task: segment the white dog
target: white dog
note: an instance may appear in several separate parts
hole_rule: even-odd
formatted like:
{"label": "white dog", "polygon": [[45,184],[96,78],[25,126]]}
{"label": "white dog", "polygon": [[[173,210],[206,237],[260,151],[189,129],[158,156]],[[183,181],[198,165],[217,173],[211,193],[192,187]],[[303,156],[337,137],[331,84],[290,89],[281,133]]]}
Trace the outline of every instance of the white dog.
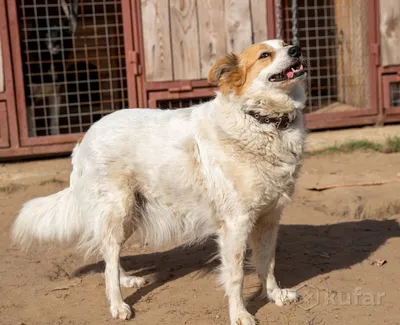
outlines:
{"label": "white dog", "polygon": [[121,246],[132,234],[157,247],[170,241],[194,243],[212,235],[217,235],[221,262],[220,280],[229,299],[230,324],[254,325],[257,321],[245,308],[242,292],[244,275],[243,264],[247,243],[252,249],[252,256],[265,296],[279,305],[296,300],[297,292],[279,288],[274,276],[275,248],[280,216],[284,202],[292,195],[301,164],[306,132],[303,123],[302,110],[305,100],[304,76],[300,47],[287,45],[279,40],[270,40],[252,46],[239,55],[229,54],[218,61],[209,72],[209,81],[219,83],[220,91],[213,100],[193,107],[177,110],[127,109],[110,114],[94,124],[73,151],[72,160],[73,167],[68,188],[47,197],[33,199],[24,205],[13,227],[13,239],[20,244],[27,247],[33,240],[66,242],[78,236],[78,247],[90,254],[101,253],[106,263],[105,276],[106,290],[113,318],[127,319],[131,317],[131,308],[122,299],[120,284],[126,287],[139,287],[145,284],[144,278],[126,275],[119,262]]}

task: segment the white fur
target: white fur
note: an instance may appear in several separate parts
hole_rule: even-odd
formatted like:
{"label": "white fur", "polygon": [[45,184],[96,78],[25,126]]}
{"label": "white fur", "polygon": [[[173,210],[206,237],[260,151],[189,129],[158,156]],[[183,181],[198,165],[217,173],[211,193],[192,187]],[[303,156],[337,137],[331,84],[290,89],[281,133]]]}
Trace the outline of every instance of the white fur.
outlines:
{"label": "white fur", "polygon": [[[167,111],[142,109],[122,110],[106,116],[91,127],[80,144],[73,150],[71,182],[67,189],[44,198],[35,199],[25,204],[14,224],[13,235],[15,241],[26,246],[35,238],[41,241],[68,241],[76,235],[80,236],[78,246],[89,254],[100,252],[106,261],[106,290],[113,318],[131,318],[130,308],[122,299],[120,284],[127,287],[144,285],[144,278],[128,277],[119,265],[119,256],[122,244],[132,233],[154,247],[170,242],[198,242],[216,233],[220,249],[220,280],[228,297],[231,324],[253,325],[257,322],[246,310],[242,296],[244,255],[248,244],[252,247],[254,264],[262,285],[263,295],[280,305],[298,299],[295,292],[279,289],[274,276],[275,247],[282,205],[292,194],[301,163],[305,134],[301,110],[304,104],[305,92],[302,83],[293,81],[286,87],[279,87],[267,81],[266,77],[287,59],[282,53],[271,66],[265,69],[243,95],[217,93],[215,100],[183,110]],[[251,109],[274,115],[281,114],[283,109],[298,118],[287,130],[277,130],[272,124],[262,124],[244,112]]]}
{"label": "white fur", "polygon": [[14,224],[13,236],[15,241],[25,247],[30,246],[34,237],[40,241],[57,241],[62,243],[70,241],[75,236],[81,234],[83,226],[79,207],[75,199],[75,195],[70,187],[59,192],[46,197],[36,198],[26,203],[22,208],[19,215]]}

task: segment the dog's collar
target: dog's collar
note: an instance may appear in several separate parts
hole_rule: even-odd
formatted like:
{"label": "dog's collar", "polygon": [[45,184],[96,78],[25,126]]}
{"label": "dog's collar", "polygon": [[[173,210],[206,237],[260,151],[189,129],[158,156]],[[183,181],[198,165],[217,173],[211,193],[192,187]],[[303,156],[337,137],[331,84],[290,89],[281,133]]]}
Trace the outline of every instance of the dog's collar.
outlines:
{"label": "dog's collar", "polygon": [[286,129],[293,123],[295,118],[293,118],[288,114],[283,114],[282,116],[276,117],[269,117],[265,115],[262,115],[257,112],[253,111],[248,111],[245,113],[256,119],[259,123],[264,124],[273,124],[278,129]]}

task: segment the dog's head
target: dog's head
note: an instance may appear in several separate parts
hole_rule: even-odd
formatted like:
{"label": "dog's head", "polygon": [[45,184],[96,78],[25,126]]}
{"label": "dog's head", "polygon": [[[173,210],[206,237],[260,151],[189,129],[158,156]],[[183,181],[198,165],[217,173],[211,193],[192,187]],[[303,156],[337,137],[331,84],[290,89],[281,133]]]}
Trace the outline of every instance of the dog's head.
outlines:
{"label": "dog's head", "polygon": [[251,46],[238,55],[234,54],[229,54],[217,61],[211,69],[208,76],[208,80],[213,83],[218,83],[222,93],[225,94],[232,92],[238,95],[242,95],[248,92],[261,92],[273,90],[287,92],[295,85],[305,79],[306,75],[302,64],[303,59],[300,47],[286,44],[281,40],[269,40]]}

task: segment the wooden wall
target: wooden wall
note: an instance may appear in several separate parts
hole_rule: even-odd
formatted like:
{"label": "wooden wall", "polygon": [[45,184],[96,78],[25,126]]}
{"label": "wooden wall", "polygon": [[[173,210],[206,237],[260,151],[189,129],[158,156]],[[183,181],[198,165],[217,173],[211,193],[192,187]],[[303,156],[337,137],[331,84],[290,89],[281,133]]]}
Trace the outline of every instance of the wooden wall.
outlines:
{"label": "wooden wall", "polygon": [[337,68],[338,98],[339,102],[361,108],[366,108],[370,107],[370,74],[370,68],[369,55],[370,47],[368,35],[369,24],[368,19],[368,7],[365,0],[335,0],[335,10],[338,42],[337,51]]}
{"label": "wooden wall", "polygon": [[0,38],[0,93],[5,91],[5,86],[4,71],[3,62],[2,47],[1,36]]}
{"label": "wooden wall", "polygon": [[205,79],[212,64],[220,57],[228,52],[239,52],[253,43],[267,39],[267,9],[265,0],[141,0],[142,27],[144,42],[146,81],[168,81],[198,79]]}
{"label": "wooden wall", "polygon": [[396,65],[400,65],[400,0],[380,0],[380,23],[381,45],[381,64],[384,66]]}

